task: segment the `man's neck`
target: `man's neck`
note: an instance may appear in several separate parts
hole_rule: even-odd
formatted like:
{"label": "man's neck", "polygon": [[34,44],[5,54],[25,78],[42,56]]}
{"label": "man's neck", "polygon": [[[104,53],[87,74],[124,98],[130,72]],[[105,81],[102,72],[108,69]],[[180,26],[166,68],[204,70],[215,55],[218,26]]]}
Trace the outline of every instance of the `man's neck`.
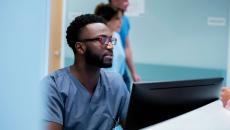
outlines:
{"label": "man's neck", "polygon": [[89,66],[82,66],[75,64],[70,67],[70,71],[83,85],[89,92],[92,96],[93,94],[95,89],[97,85],[100,75],[100,68]]}

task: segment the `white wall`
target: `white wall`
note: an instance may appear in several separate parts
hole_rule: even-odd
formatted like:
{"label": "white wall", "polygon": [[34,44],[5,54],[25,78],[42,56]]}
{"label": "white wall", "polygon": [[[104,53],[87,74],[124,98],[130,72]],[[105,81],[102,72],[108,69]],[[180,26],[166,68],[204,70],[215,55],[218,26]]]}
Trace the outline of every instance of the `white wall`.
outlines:
{"label": "white wall", "polygon": [[49,30],[49,13],[50,9],[49,0],[1,0],[0,3],[0,75],[0,116],[0,130],[40,130],[40,120],[39,120],[41,113],[41,99],[40,90],[38,84],[40,80],[47,72],[47,62]]}

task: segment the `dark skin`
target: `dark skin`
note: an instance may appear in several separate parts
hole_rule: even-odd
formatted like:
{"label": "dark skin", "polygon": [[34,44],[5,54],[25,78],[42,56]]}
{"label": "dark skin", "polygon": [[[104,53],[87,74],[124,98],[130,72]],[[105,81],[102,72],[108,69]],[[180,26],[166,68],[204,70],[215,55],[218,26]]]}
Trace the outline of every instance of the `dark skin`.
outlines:
{"label": "dark skin", "polygon": [[[93,94],[99,79],[100,73],[100,66],[96,66],[88,63],[86,57],[87,49],[89,50],[87,51],[92,51],[94,55],[96,55],[100,58],[101,58],[104,64],[112,64],[112,60],[111,58],[113,46],[110,42],[108,45],[103,45],[97,41],[91,41],[86,43],[82,42],[76,42],[75,47],[76,51],[74,64],[70,67],[70,71],[81,83],[88,91],[92,96]],[[82,32],[80,37],[84,39],[84,38],[91,39],[89,38],[94,38],[100,36],[112,36],[112,33],[106,25],[101,23],[93,23],[85,26]],[[47,130],[63,130],[63,126],[60,124],[52,122],[46,122],[46,126]],[[124,126],[124,121],[121,121],[122,126]]]}
{"label": "dark skin", "polygon": [[47,130],[63,130],[63,126],[57,123],[51,122],[46,122],[46,126]]}
{"label": "dark skin", "polygon": [[[93,49],[93,50],[98,52],[99,54],[107,51],[113,49],[113,45],[111,44],[107,46],[106,47],[102,45],[97,41],[91,41],[93,42],[81,43],[83,42],[78,42],[75,46],[77,53],[77,60],[75,57],[75,61],[74,65],[71,66],[70,70],[73,75],[83,84],[91,95],[93,95],[93,93],[97,84],[100,74],[100,67],[88,64],[85,57],[86,49],[94,48]],[[81,37],[84,38],[92,38],[97,37],[102,35],[111,36],[112,36],[111,32],[110,31],[107,27],[106,25],[99,23],[93,23],[95,24],[91,24],[87,25],[82,33]]]}

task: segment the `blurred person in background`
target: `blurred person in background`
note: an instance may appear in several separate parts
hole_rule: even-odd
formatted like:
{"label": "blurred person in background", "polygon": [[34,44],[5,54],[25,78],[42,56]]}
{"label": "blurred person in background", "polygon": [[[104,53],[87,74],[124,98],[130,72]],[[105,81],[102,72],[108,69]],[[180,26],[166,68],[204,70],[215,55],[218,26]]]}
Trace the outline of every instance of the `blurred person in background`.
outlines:
{"label": "blurred person in background", "polygon": [[117,40],[115,47],[114,45],[113,54],[113,61],[112,66],[111,68],[107,68],[106,70],[113,71],[118,73],[122,75],[122,76],[124,75],[126,63],[125,62],[125,54],[124,50],[122,46],[120,35],[116,32],[120,31],[122,15],[122,10],[118,9],[114,7],[109,4],[99,3],[96,8],[94,13],[99,16],[103,17],[106,21],[107,22],[107,26],[109,27],[113,34],[113,38],[114,36]]}
{"label": "blurred person in background", "polygon": [[220,95],[220,98],[222,102],[224,107],[229,110],[230,110],[230,87],[224,87],[226,88],[222,88]]}
{"label": "blurred person in background", "polygon": [[[125,51],[126,60],[126,64],[130,72],[132,78],[134,82],[140,81],[141,79],[136,70],[132,59],[132,52],[130,42],[129,35],[130,25],[129,20],[127,16],[123,15],[122,20],[122,23],[121,28],[119,32],[121,39],[123,47]],[[123,14],[124,14],[125,10],[126,11],[129,4],[129,1],[127,0],[109,0],[109,4],[114,7],[119,9],[122,10]],[[128,74],[128,70],[126,68],[124,73],[123,78],[129,90],[130,90],[131,83],[130,78]]]}

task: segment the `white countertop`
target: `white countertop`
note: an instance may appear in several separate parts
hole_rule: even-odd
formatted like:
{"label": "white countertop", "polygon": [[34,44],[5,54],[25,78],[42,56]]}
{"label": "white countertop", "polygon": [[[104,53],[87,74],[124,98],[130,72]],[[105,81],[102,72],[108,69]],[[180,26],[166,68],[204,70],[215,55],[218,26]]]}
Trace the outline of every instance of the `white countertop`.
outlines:
{"label": "white countertop", "polygon": [[202,107],[187,113],[183,114],[179,116],[162,122],[145,128],[141,130],[230,130],[230,110],[225,110],[227,109],[223,108],[222,103],[218,100]]}

